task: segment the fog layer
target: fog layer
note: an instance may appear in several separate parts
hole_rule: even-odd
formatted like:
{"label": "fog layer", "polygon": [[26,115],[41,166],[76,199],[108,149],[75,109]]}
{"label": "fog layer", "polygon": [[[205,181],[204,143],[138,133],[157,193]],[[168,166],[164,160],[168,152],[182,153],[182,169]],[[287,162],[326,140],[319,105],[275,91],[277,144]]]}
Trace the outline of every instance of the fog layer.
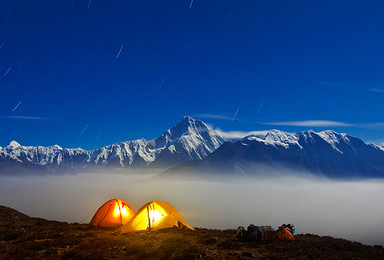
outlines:
{"label": "fog layer", "polygon": [[275,228],[284,223],[294,223],[297,233],[312,233],[344,238],[370,244],[384,244],[384,188],[384,181],[373,180],[367,181],[334,181],[304,177],[281,177],[250,180],[221,179],[220,182],[197,180],[178,180],[152,179],[152,174],[119,174],[113,173],[97,174],[87,173],[87,174],[55,176],[0,177],[0,204],[11,207],[31,216],[62,221],[88,223],[95,212],[103,203],[112,198],[124,199],[136,211],[145,203],[154,200],[164,200],[173,205],[182,215],[191,226],[198,227],[232,229],[250,224],[261,225],[270,225]]}

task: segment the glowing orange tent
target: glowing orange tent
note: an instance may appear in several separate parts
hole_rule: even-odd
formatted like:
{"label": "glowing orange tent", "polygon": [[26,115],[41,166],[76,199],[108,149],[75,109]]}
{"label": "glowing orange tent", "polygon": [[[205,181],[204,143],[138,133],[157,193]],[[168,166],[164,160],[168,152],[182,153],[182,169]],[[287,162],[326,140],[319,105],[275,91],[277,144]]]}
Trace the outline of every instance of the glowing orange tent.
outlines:
{"label": "glowing orange tent", "polygon": [[281,230],[277,231],[277,240],[288,241],[294,241],[295,239],[291,232],[286,229]]}
{"label": "glowing orange tent", "polygon": [[153,201],[148,203],[141,207],[135,215],[128,223],[124,225],[119,229],[119,233],[127,233],[136,232],[149,231],[166,228],[177,227],[181,224],[190,229],[194,230],[183,218],[177,210],[172,206],[168,203],[163,201]]}
{"label": "glowing orange tent", "polygon": [[94,227],[111,228],[116,228],[126,223],[133,217],[135,213],[133,209],[125,202],[119,199],[111,199],[102,205],[95,214],[89,224]]}

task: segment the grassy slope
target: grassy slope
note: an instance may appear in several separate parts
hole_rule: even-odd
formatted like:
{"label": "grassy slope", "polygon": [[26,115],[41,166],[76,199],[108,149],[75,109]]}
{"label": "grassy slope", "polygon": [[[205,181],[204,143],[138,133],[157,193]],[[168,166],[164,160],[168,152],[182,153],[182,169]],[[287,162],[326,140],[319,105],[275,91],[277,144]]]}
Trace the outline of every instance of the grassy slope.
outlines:
{"label": "grassy slope", "polygon": [[0,259],[98,259],[246,259],[250,258],[265,259],[384,259],[384,248],[380,246],[371,247],[360,243],[329,237],[322,237],[314,235],[297,235],[295,242],[274,242],[265,244],[253,243],[245,243],[233,241],[235,230],[221,230],[199,229],[195,231],[185,230],[177,230],[159,231],[151,234],[143,233],[115,235],[109,230],[95,230],[83,224],[71,224],[37,218],[32,218],[8,207],[0,206]]}

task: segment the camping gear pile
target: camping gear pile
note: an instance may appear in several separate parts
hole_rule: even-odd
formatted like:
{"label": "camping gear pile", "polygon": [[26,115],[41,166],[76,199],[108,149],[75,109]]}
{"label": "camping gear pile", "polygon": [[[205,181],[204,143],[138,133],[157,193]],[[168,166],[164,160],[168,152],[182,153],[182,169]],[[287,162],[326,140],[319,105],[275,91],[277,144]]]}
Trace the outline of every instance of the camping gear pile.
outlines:
{"label": "camping gear pile", "polygon": [[284,224],[278,228],[277,233],[277,240],[288,241],[292,241],[296,239],[294,237],[295,229],[294,225],[290,224]]}
{"label": "camping gear pile", "polygon": [[241,226],[237,228],[237,231],[235,236],[235,240],[245,242],[270,242],[278,240],[283,241],[294,241],[295,239],[294,237],[295,229],[294,225],[290,224],[284,224],[277,229],[278,230],[273,230],[271,226],[257,226],[250,224],[246,230]]}
{"label": "camping gear pile", "polygon": [[[157,200],[149,202],[144,205],[136,212],[124,201],[120,199],[111,199],[102,205],[94,215],[89,224],[96,228],[111,228],[115,229],[115,233],[124,234],[122,233],[145,232],[149,232],[160,229],[164,229],[176,227],[179,229],[189,229],[194,230],[184,219],[180,214],[173,206],[166,202]],[[245,242],[269,242],[278,240],[285,241],[294,241],[295,226],[291,224],[282,224],[277,230],[273,230],[271,226],[257,226],[250,224],[245,231],[244,227],[238,227],[234,240]]]}
{"label": "camping gear pile", "polygon": [[186,228],[194,230],[184,219],[174,207],[168,203],[163,201],[152,201],[147,203],[136,212],[125,202],[119,199],[112,199],[103,204],[94,215],[90,223],[91,226],[98,228],[118,228],[115,232],[120,234],[124,233],[141,232],[148,231],[148,232],[161,229],[176,227],[182,229]]}

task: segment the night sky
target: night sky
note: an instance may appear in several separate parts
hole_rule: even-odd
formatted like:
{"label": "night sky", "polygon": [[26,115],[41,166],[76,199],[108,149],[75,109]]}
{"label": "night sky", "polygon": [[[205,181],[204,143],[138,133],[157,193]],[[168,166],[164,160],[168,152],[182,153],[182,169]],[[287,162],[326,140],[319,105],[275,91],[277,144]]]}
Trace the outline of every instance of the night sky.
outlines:
{"label": "night sky", "polygon": [[224,131],[252,131],[274,129],[292,132],[311,129],[318,131],[329,129],[350,134],[377,143],[384,141],[384,15],[384,3],[380,1],[332,1],[191,0],[157,1],[77,0],[0,0],[0,146],[5,146],[13,139],[24,145],[59,145],[63,147],[93,149],[118,142],[142,138],[151,139],[160,135],[187,114]]}

